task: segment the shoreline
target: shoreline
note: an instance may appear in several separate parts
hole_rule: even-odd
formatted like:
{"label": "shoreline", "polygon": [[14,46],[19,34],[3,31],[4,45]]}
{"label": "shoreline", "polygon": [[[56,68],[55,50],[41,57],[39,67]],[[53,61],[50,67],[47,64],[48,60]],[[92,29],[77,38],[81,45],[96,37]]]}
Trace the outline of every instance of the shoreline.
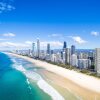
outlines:
{"label": "shoreline", "polygon": [[58,91],[65,99],[65,100],[69,99],[67,100],[100,100],[100,93],[95,93],[97,92],[92,91],[80,86],[77,84],[73,82],[72,81],[65,78],[52,72],[45,70],[40,70],[38,73],[43,77],[45,78],[43,79],[47,79],[45,80]]}
{"label": "shoreline", "polygon": [[15,54],[11,53],[7,53],[13,56],[19,57],[24,59],[32,63],[38,67],[40,67],[46,69],[46,70],[54,73],[65,78],[66,79],[67,79],[84,88],[89,89],[91,91],[95,92],[100,93],[100,80],[97,78],[90,76],[80,73],[76,72],[72,70],[65,69],[61,67],[55,65],[49,64],[49,63],[38,60],[33,59],[28,57]]}
{"label": "shoreline", "polygon": [[[26,80],[28,84],[30,83],[29,80],[31,80],[37,84],[37,85],[40,89],[41,90],[48,95],[54,100],[64,100],[63,96],[59,94],[60,93],[49,84],[48,83],[48,82],[44,80],[41,76],[41,75],[34,71],[30,70],[26,70],[23,66],[23,65],[16,66],[16,62],[14,68],[19,71],[21,72],[26,76],[27,80]],[[30,86],[29,88],[31,89]]]}

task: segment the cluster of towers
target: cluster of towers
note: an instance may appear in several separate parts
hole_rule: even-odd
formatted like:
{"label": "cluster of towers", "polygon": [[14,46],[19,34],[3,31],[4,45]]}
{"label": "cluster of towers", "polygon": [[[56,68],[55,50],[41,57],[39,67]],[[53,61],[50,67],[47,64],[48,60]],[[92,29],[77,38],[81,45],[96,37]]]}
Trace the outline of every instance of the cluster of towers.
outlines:
{"label": "cluster of towers", "polygon": [[51,50],[51,46],[49,42],[47,45],[47,49],[45,50],[41,50],[40,47],[40,43],[39,39],[37,39],[37,43],[32,43],[32,50],[28,49],[30,50],[28,52],[24,51],[20,51],[19,53],[23,55],[27,55],[33,58],[39,59],[52,62],[60,64],[70,65],[81,69],[92,69],[96,71],[98,72],[96,73],[100,73],[100,48],[97,48],[94,52],[88,51],[86,52],[85,50],[81,51],[78,51],[75,47],[75,45],[73,45],[69,48],[68,49],[67,43],[68,42],[64,41],[62,49],[56,50]]}
{"label": "cluster of towers", "polygon": [[50,43],[47,44],[47,49],[45,50],[40,50],[40,42],[38,38],[37,40],[37,48],[35,51],[35,43],[32,44],[32,54],[33,58],[35,56],[37,58],[42,59],[53,62],[58,63],[62,63],[67,65],[68,64],[82,69],[85,68],[87,69],[91,67],[92,62],[90,58],[89,60],[89,54],[83,53],[85,52],[78,53],[75,47],[75,45],[72,45],[71,48],[69,48],[67,47],[67,43],[68,42],[64,41],[63,46],[64,47],[60,50],[59,51],[51,50],[50,45]]}

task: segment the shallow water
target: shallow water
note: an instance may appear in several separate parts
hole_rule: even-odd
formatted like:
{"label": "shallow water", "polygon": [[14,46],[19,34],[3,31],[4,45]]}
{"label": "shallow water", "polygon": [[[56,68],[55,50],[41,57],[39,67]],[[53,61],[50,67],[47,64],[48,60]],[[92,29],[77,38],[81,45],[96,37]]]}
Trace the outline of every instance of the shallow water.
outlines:
{"label": "shallow water", "polygon": [[[0,53],[0,100],[42,100],[40,99],[45,100],[43,99],[47,100],[51,100],[51,96],[50,96],[46,93],[41,90],[38,86],[37,83],[33,82],[35,83],[33,85],[29,84],[29,81],[28,83],[27,78],[21,71],[17,70],[15,69],[17,68],[14,68],[16,64],[16,67],[20,65],[20,64],[23,65],[24,65],[24,66],[27,70],[27,66],[31,65],[30,63],[22,59],[11,57],[8,56],[2,53]],[[12,59],[16,60],[15,61],[14,63]]]}

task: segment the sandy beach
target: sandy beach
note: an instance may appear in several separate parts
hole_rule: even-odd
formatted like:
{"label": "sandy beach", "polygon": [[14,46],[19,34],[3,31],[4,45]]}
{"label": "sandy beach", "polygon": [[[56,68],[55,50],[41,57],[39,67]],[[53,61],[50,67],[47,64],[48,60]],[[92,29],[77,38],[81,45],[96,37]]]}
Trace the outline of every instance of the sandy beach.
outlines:
{"label": "sandy beach", "polygon": [[71,100],[100,100],[100,93],[98,93],[94,91],[92,91],[81,86],[80,86],[74,82],[68,79],[66,79],[66,78],[54,73],[47,71],[49,72],[45,71],[40,71],[41,76],[43,73],[43,75],[47,80],[49,83],[50,84],[53,86],[54,86],[54,88],[58,90],[62,95],[63,96],[65,97],[65,100],[68,100],[66,99]]}
{"label": "sandy beach", "polygon": [[[79,98],[80,100],[82,96],[82,100],[100,100],[100,79],[90,76],[80,73],[77,72],[72,70],[65,69],[61,67],[54,65],[50,64],[46,62],[41,61],[32,59],[32,58],[27,57],[15,54],[9,53],[11,55],[22,58],[28,61],[29,61],[38,67],[40,67],[46,69],[47,71],[42,72],[43,74],[44,72],[44,76],[42,77],[46,77],[44,78],[48,79],[48,82],[53,85],[54,85],[55,88],[58,89],[59,92],[62,92],[63,95],[66,95],[66,93],[63,93],[67,90],[71,92],[76,96],[80,96]],[[59,90],[61,89],[62,91]],[[41,71],[40,73],[41,74]]]}

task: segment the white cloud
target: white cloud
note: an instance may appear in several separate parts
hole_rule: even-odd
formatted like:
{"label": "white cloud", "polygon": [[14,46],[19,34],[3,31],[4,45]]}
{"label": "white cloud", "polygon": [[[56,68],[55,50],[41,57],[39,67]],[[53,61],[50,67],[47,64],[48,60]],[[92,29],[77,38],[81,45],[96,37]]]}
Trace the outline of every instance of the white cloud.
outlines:
{"label": "white cloud", "polygon": [[63,45],[64,44],[59,41],[43,41],[45,42],[41,42],[41,47],[47,47],[47,44],[50,43],[51,47],[55,47],[55,48],[63,46]]}
{"label": "white cloud", "polygon": [[[10,49],[8,48],[13,49],[27,49],[32,47],[32,42],[30,41],[25,41],[24,43],[20,43],[8,42],[0,42],[0,48],[1,48]],[[46,49],[48,43],[50,43],[52,49],[52,46],[54,48],[58,48],[64,46],[62,45],[64,44],[59,41],[48,41],[50,42],[46,41],[42,41],[44,42],[40,42],[41,49]],[[34,43],[36,44],[36,42]],[[34,45],[36,46],[38,45]]]}
{"label": "white cloud", "polygon": [[8,10],[7,8],[7,10],[12,11],[10,10],[15,10],[15,7],[11,5],[7,5]]}
{"label": "white cloud", "polygon": [[64,40],[66,38],[61,34],[51,34],[47,36],[50,38],[55,38],[59,40]]}
{"label": "white cloud", "polygon": [[52,34],[48,35],[48,37],[61,37],[63,35],[59,34]]}
{"label": "white cloud", "polygon": [[92,30],[91,35],[95,36],[99,36],[99,32],[93,31]]}
{"label": "white cloud", "polygon": [[0,38],[0,41],[7,40],[7,39]]}
{"label": "white cloud", "polygon": [[8,42],[0,42],[0,47],[3,48],[10,48],[17,49],[15,48],[19,49],[24,48],[29,48],[31,46],[29,45],[24,43],[20,43]]}
{"label": "white cloud", "polygon": [[79,36],[68,36],[71,38],[77,43],[79,44],[83,44],[87,42],[87,41],[83,39]]}
{"label": "white cloud", "polygon": [[[56,47],[63,46],[63,45],[64,44],[59,41],[40,41],[41,48],[42,47],[47,47],[47,45],[49,42],[52,47]],[[26,44],[31,45],[32,45],[33,42],[31,41],[25,41]],[[34,42],[35,44],[37,43],[35,42]]]}
{"label": "white cloud", "polygon": [[32,46],[32,41],[25,41],[26,44],[31,44]]}
{"label": "white cloud", "polygon": [[[0,13],[13,10],[16,8],[14,6],[9,4],[6,2],[0,2]],[[11,2],[10,0],[9,2]]]}
{"label": "white cloud", "polygon": [[4,33],[3,36],[8,37],[14,37],[17,36],[13,33]]}

